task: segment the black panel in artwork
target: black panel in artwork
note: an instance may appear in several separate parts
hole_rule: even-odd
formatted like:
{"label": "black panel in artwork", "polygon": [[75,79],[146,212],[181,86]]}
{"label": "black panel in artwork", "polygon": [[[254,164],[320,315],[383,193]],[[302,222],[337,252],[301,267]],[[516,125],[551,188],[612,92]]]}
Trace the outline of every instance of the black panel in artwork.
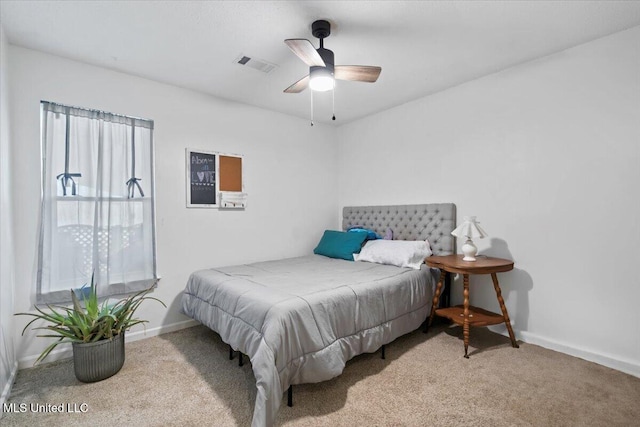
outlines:
{"label": "black panel in artwork", "polygon": [[216,155],[207,153],[190,152],[190,198],[191,204],[200,205],[216,204]]}

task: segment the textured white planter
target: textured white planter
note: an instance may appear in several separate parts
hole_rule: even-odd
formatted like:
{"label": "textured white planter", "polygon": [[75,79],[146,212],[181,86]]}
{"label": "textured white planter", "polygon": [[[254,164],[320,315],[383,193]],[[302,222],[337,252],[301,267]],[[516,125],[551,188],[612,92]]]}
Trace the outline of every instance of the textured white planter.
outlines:
{"label": "textured white planter", "polygon": [[92,343],[73,343],[73,352],[74,368],[75,374],[78,380],[86,383],[100,381],[110,377],[117,373],[123,366],[125,358],[125,350],[124,331],[114,338],[107,340],[102,340]]}

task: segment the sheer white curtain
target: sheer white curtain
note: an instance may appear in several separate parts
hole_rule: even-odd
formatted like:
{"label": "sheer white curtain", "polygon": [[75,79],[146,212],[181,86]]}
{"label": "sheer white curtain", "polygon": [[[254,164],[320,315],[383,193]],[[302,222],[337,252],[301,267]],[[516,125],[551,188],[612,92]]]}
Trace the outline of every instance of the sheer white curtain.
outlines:
{"label": "sheer white curtain", "polygon": [[70,290],[89,282],[93,273],[100,295],[117,295],[144,289],[156,283],[154,192],[153,171],[152,121],[46,102],[42,102],[43,190],[41,217],[37,303],[70,301]]}

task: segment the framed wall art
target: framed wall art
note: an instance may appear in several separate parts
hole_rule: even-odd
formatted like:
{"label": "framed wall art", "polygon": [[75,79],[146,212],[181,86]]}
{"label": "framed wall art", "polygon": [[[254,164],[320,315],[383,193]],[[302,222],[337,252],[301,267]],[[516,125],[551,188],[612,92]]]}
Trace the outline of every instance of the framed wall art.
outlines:
{"label": "framed wall art", "polygon": [[186,180],[187,208],[246,208],[246,193],[244,193],[243,174],[243,156],[235,154],[228,154],[205,150],[201,150],[186,148],[186,167],[187,175]]}

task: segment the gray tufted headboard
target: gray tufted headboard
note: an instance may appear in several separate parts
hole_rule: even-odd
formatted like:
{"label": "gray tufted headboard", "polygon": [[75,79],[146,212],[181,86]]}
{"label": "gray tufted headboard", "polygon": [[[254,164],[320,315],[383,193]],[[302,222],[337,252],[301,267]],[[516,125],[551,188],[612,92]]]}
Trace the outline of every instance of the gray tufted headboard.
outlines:
{"label": "gray tufted headboard", "polygon": [[389,227],[393,232],[393,240],[428,240],[434,255],[449,255],[455,253],[455,238],[450,234],[456,228],[456,209],[453,203],[406,205],[388,206],[343,207],[343,215],[342,228],[346,231],[349,227],[358,225],[370,229],[383,236]]}

